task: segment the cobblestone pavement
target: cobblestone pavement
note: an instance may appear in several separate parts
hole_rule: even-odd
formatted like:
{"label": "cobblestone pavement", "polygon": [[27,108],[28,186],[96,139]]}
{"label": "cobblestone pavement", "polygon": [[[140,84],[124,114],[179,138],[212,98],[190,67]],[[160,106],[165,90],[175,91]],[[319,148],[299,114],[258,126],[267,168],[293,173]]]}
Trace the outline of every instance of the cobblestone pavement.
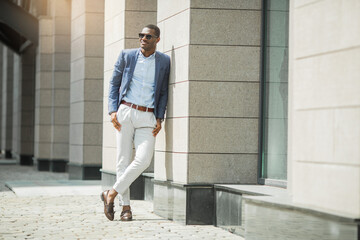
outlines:
{"label": "cobblestone pavement", "polygon": [[[22,197],[16,196],[12,191],[2,191],[0,194],[0,239],[121,239],[125,240],[138,239],[169,239],[173,240],[180,239],[237,239],[241,240],[242,238],[224,230],[211,226],[186,226],[162,218],[156,215],[152,211],[152,203],[144,201],[132,201],[133,214],[134,220],[131,222],[122,222],[119,220],[120,216],[119,209],[114,209],[117,210],[114,221],[108,221],[103,213],[103,206],[99,196],[38,196]],[[67,177],[63,174],[49,173],[42,175],[31,167],[27,167],[14,165],[0,165],[0,184],[3,185],[5,181],[12,180],[16,180],[16,176],[21,177],[21,180],[26,180],[27,177],[40,180],[43,176],[46,180]]]}
{"label": "cobblestone pavement", "polygon": [[77,196],[45,197],[18,197],[10,192],[2,192],[0,195],[1,200],[0,215],[0,239],[125,239],[129,240],[134,239],[242,239],[224,230],[211,226],[186,226],[170,221],[163,219],[152,213],[152,203],[143,201],[132,201],[134,222],[123,222],[119,221],[120,213],[116,211],[116,217],[114,221],[108,221],[103,214],[103,207],[101,202],[99,196]]}

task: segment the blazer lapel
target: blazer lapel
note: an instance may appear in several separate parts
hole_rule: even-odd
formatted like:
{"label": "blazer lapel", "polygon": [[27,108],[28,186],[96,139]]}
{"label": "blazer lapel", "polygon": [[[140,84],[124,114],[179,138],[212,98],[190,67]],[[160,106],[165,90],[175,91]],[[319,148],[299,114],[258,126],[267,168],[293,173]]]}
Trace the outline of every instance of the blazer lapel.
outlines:
{"label": "blazer lapel", "polygon": [[135,57],[134,55],[131,59],[130,68],[130,78],[131,80],[135,69],[136,64],[140,50],[140,47],[135,53]]}
{"label": "blazer lapel", "polygon": [[125,89],[124,93],[125,95],[130,85],[130,83],[132,79],[135,68],[139,53],[140,49],[140,48],[129,58],[130,64],[130,69],[129,71],[127,80],[124,85],[124,89]]}
{"label": "blazer lapel", "polygon": [[135,52],[135,56],[131,58],[130,68],[131,72],[129,73],[131,73],[131,77],[133,75],[135,68],[137,60],[139,56],[140,50],[140,48]]}
{"label": "blazer lapel", "polygon": [[160,65],[160,58],[159,54],[156,54],[155,57],[155,99],[156,101],[157,91],[158,93],[158,88],[157,86],[159,81]]}

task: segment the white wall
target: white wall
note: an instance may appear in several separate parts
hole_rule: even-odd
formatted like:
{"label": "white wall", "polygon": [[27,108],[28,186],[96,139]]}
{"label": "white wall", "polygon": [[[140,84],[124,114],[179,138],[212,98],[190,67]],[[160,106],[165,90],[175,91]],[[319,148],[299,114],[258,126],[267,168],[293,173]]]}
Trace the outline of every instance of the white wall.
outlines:
{"label": "white wall", "polygon": [[289,129],[289,154],[291,176],[290,183],[294,202],[316,208],[359,217],[360,211],[360,79],[360,2],[356,0],[312,1],[296,0],[291,6],[291,39],[290,46],[292,53],[290,60],[291,72],[289,93],[291,100],[289,111],[290,122]]}

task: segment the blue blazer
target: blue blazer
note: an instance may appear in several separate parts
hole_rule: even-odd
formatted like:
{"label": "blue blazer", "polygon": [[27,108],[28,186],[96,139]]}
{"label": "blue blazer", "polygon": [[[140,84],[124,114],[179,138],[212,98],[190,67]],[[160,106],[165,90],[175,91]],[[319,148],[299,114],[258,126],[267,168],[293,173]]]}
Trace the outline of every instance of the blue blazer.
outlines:
{"label": "blue blazer", "polygon": [[[109,86],[108,109],[109,114],[118,110],[121,101],[127,92],[130,85],[140,49],[127,49],[122,51],[119,56],[114,69],[113,74],[111,78]],[[168,89],[170,69],[170,57],[160,52],[156,51],[155,60],[155,88],[154,113],[156,118],[164,119],[164,116],[167,104],[168,96]]]}

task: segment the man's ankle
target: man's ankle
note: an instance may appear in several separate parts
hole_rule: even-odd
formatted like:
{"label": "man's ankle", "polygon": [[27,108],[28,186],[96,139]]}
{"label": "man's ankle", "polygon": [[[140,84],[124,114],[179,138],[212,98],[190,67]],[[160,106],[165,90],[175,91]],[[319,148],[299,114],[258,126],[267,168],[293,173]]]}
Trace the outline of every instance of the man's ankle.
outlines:
{"label": "man's ankle", "polygon": [[114,189],[110,189],[112,190],[109,190],[107,198],[108,202],[114,202],[115,196],[116,198],[117,193]]}
{"label": "man's ankle", "polygon": [[130,205],[124,205],[122,209],[122,211],[124,211],[131,210],[131,209]]}

